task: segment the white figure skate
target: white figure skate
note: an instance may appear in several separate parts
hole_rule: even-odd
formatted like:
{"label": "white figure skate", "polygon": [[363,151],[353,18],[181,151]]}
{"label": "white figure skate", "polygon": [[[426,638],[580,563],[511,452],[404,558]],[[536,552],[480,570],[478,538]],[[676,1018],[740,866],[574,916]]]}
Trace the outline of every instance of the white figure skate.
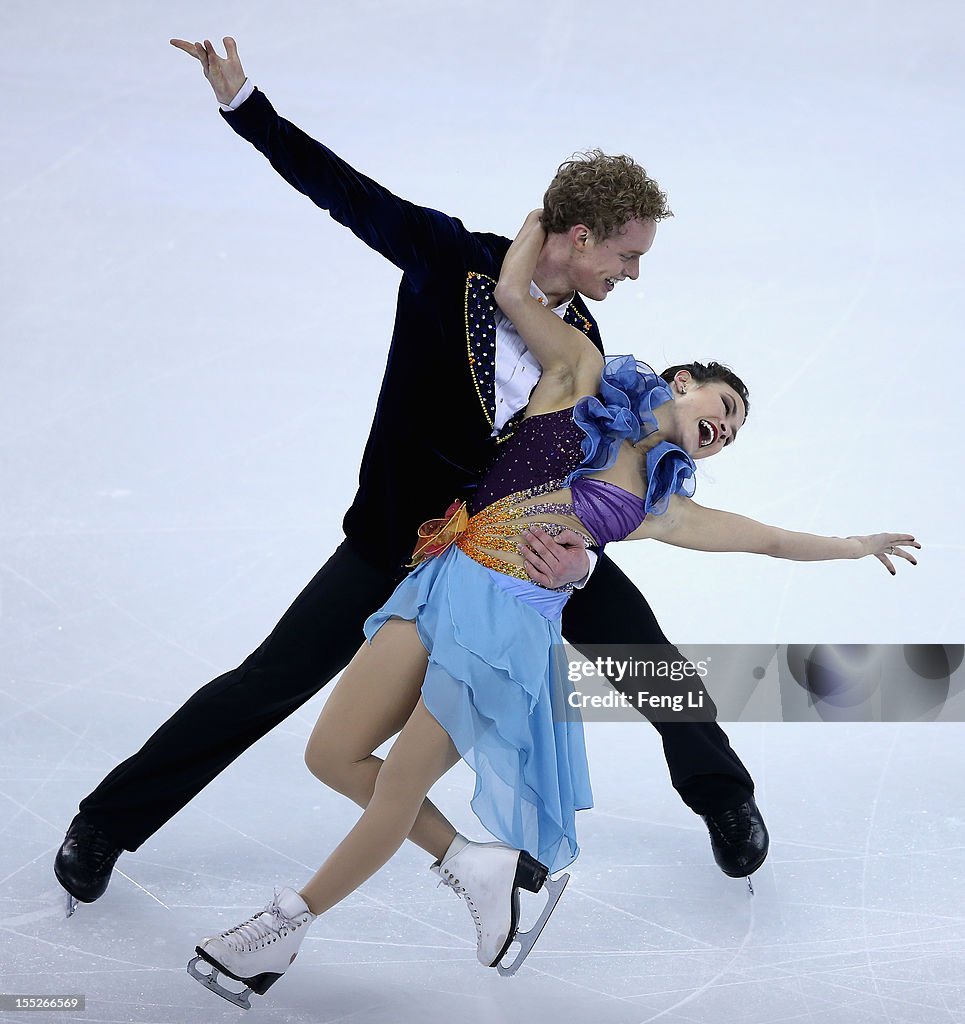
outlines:
{"label": "white figure skate", "polygon": [[[265,909],[241,924],[223,932],[218,936],[204,939],[196,948],[197,955],[187,965],[188,974],[211,991],[241,1008],[250,1009],[250,992],[262,995],[283,975],[295,958],[309,926],[315,918],[300,895],[289,887],[275,892],[274,899]],[[218,980],[220,973],[247,986],[242,992],[223,987]],[[202,972],[197,965],[203,961],[212,966],[209,973]]]}
{"label": "white figure skate", "polygon": [[[564,874],[555,879],[549,877],[548,869],[529,854],[500,843],[471,843],[458,837],[443,860],[434,864],[429,869],[466,901],[475,923],[477,936],[477,957],[484,966],[495,967],[501,976],[514,975],[531,951],[560,898],[570,876]],[[519,933],[519,888],[536,893],[545,888],[547,900],[537,921],[527,932]],[[514,941],[519,942],[520,949],[508,967],[501,962]]]}

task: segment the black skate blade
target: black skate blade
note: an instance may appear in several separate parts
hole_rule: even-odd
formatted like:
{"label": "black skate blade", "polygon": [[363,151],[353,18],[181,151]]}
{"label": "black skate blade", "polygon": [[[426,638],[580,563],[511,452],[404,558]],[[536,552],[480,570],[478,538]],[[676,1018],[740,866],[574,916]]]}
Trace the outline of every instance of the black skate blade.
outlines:
{"label": "black skate blade", "polygon": [[504,966],[502,962],[498,962],[494,965],[501,976],[506,977],[514,975],[527,958],[554,910],[570,878],[568,873],[555,878],[547,876],[543,887],[548,895],[543,909],[534,925],[526,932],[514,934],[504,949],[500,961],[514,941],[521,945],[519,951],[509,966]]}
{"label": "black skate blade", "polygon": [[[218,981],[219,973],[223,970],[201,955],[197,955],[187,963],[187,973],[194,979],[211,991],[240,1008],[247,1010],[251,1009],[249,997],[252,991],[251,987],[246,987],[242,992],[236,992],[221,985]],[[196,967],[201,962],[207,963],[211,968],[210,973],[204,973]]]}
{"label": "black skate blade", "polygon": [[200,946],[196,946],[197,958],[206,962],[216,971],[248,987],[248,989],[259,995],[264,995],[273,984],[283,976],[282,974],[268,972],[250,977],[242,977],[230,971],[221,964],[208,952]]}

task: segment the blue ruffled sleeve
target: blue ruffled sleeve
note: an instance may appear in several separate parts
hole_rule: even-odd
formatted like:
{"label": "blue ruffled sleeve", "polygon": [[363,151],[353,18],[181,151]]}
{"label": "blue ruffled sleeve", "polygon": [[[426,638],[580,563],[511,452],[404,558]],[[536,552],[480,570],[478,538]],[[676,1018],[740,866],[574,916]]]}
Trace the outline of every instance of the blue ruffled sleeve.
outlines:
{"label": "blue ruffled sleeve", "polygon": [[671,494],[681,494],[686,497],[693,496],[696,484],[695,477],[696,467],[694,461],[682,448],[667,441],[661,441],[647,453],[646,466],[648,485],[645,503],[645,513],[659,515],[665,513]]}
{"label": "blue ruffled sleeve", "polygon": [[[598,395],[581,399],[574,408],[573,419],[585,434],[581,444],[584,456],[583,462],[565,481],[566,485],[578,477],[610,468],[614,463],[623,440],[635,443],[655,433],[658,427],[654,412],[662,404],[673,399],[669,385],[647,365],[628,355],[611,358],[604,366]],[[671,494],[680,493],[689,496],[694,493],[696,468],[692,459],[681,447],[662,440],[647,453],[646,467],[648,483],[645,505],[647,514],[662,514],[666,509]]]}

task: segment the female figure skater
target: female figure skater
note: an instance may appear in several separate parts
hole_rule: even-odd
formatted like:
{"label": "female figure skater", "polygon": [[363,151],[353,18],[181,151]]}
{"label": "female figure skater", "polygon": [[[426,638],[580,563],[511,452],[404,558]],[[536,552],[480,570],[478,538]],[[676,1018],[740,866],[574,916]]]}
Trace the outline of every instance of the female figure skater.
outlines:
{"label": "female figure skater", "polygon": [[[560,613],[568,595],[530,582],[517,547],[530,528],[574,529],[589,544],[651,537],[694,549],[745,551],[804,561],[875,556],[893,573],[890,555],[916,562],[901,546],[920,547],[909,534],[838,538],[792,533],[692,502],[694,460],[713,456],[732,443],[746,418],[748,394],[741,380],[719,364],[674,367],[661,378],[629,356],[605,362],[590,340],[530,298],[529,283],[545,237],[537,211],[530,215],[505,258],[495,297],[544,371],[517,432],[503,447],[478,489],[471,517],[460,505],[421,529],[414,560],[420,563],[365,625],[365,639],[319,716],[306,751],[306,763],[317,777],[365,808],[357,823],[300,892],[284,887],[262,913],[198,945],[188,973],[225,998],[247,1008],[249,992],[265,993],[293,961],[310,924],[380,869],[407,837],[437,858],[432,870],[468,902],[477,930],[477,955],[482,963],[513,974],[532,947],[569,877],[550,877],[578,856],[574,812],[593,805],[581,725],[563,712],[562,678],[552,667],[552,645],[561,644]],[[472,810],[501,843],[473,843],[458,834],[425,794],[461,756],[477,772]],[[518,888],[547,892],[547,904],[531,932],[517,936]],[[239,993],[218,984],[219,971],[249,987]],[[523,947],[507,969],[500,962],[514,939]],[[384,763],[371,752],[398,733]]]}

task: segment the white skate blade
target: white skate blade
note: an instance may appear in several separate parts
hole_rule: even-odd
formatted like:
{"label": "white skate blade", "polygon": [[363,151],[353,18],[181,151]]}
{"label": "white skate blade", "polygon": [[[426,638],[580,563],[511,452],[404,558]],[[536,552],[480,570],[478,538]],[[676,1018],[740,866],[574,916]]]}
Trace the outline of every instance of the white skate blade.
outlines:
{"label": "white skate blade", "polygon": [[502,962],[495,965],[499,974],[505,977],[514,975],[528,956],[539,937],[549,918],[553,912],[570,878],[570,874],[563,874],[557,878],[547,877],[543,887],[547,895],[547,900],[541,913],[534,925],[526,932],[517,932],[512,941],[520,944],[520,950],[509,966],[504,966]]}
{"label": "white skate blade", "polygon": [[65,913],[67,919],[71,918],[76,911],[78,906],[78,902],[76,898],[66,890],[63,890],[63,894]]}
{"label": "white skate blade", "polygon": [[[187,973],[193,978],[211,991],[237,1006],[247,1010],[251,1008],[249,997],[252,991],[251,987],[246,987],[242,992],[236,992],[221,985],[218,981],[220,972],[215,966],[209,963],[200,956],[196,956],[187,963]],[[204,973],[197,968],[198,963],[205,963],[211,968],[209,973]]]}

